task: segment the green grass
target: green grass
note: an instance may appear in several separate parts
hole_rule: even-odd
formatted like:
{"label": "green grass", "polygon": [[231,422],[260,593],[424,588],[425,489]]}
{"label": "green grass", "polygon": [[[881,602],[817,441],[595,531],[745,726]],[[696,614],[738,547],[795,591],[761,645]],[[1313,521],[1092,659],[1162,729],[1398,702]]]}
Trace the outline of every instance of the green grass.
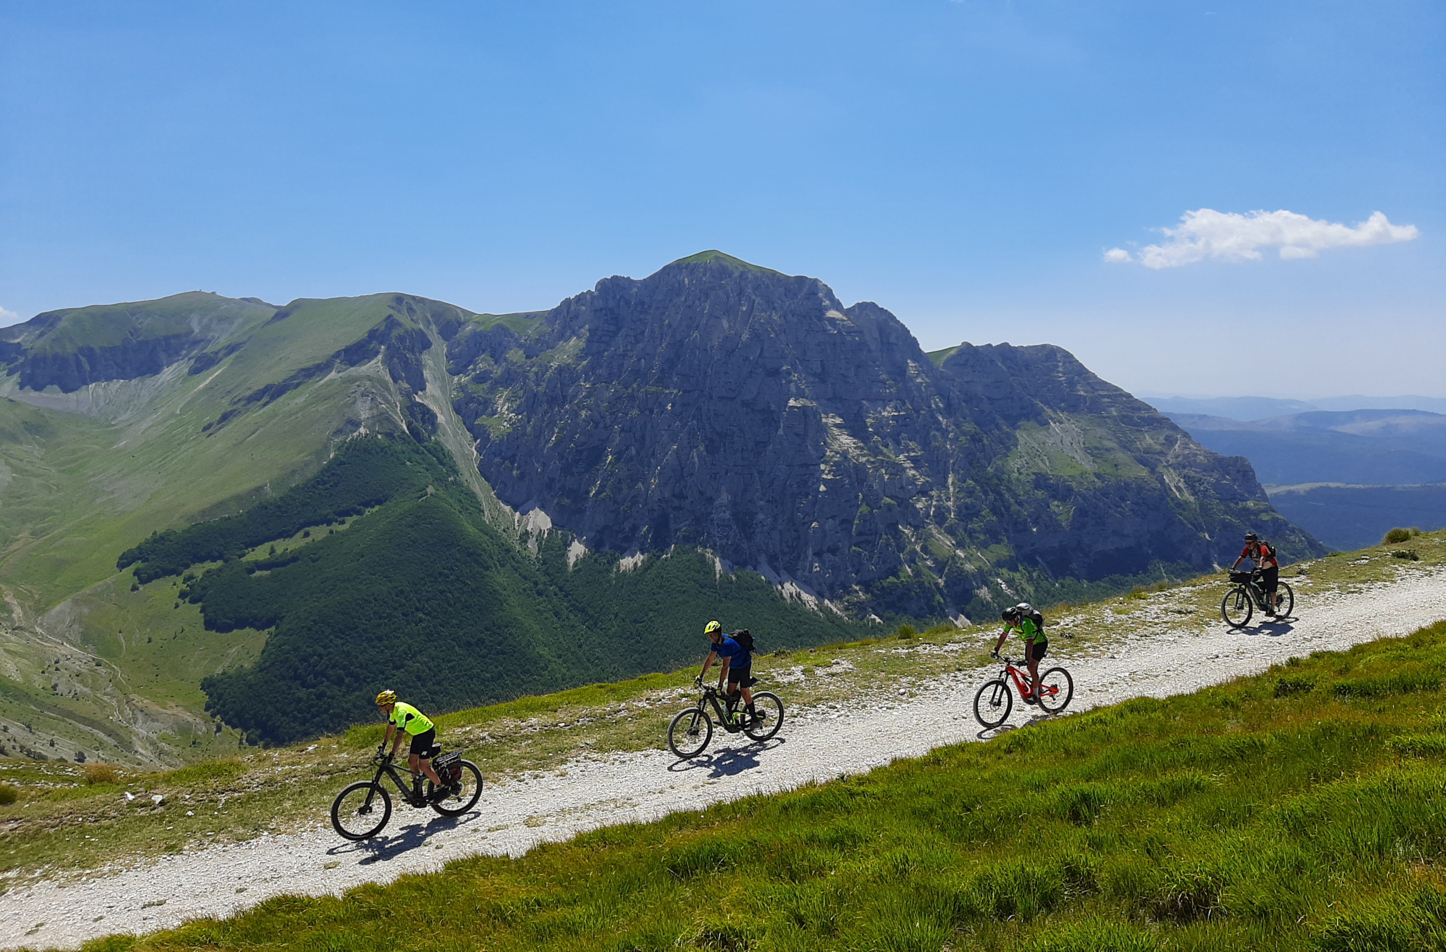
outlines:
{"label": "green grass", "polygon": [[[677,815],[653,824],[614,827],[536,849],[519,859],[475,858],[450,863],[443,872],[352,890],[340,898],[278,898],[228,920],[204,920],[145,938],[117,937],[86,946],[105,950],[377,948],[406,935],[409,947],[428,949],[984,949],[1379,950],[1440,948],[1446,941],[1446,766],[1440,689],[1423,686],[1446,671],[1446,623],[1411,635],[1293,661],[1263,674],[1167,701],[1142,699],[1018,730],[987,743],[953,746],[863,776]],[[1398,686],[1343,698],[1335,686],[1378,677]],[[1311,691],[1277,692],[1285,677],[1311,682]]]}

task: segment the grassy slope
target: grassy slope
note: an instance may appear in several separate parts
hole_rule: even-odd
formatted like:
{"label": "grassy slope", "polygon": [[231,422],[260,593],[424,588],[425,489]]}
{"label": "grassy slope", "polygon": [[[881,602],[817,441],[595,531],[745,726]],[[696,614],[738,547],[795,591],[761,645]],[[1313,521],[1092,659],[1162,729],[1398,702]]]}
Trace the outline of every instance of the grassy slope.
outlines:
{"label": "grassy slope", "polygon": [[[256,631],[203,632],[198,610],[176,599],[178,585],[170,578],[131,592],[129,573],[116,576],[115,557],[153,531],[229,513],[282,490],[322,465],[336,436],[360,424],[374,431],[396,429],[395,389],[384,369],[368,363],[308,384],[205,433],[202,428],[256,387],[323,360],[385,320],[392,294],[366,298],[294,303],[288,319],[265,325],[272,309],[258,309],[232,336],[248,338],[247,346],[215,367],[190,377],[183,363],[156,377],[102,384],[69,396],[25,393],[25,397],[53,404],[42,408],[7,397],[0,400],[0,589],[14,603],[0,617],[0,723],[35,729],[38,750],[72,759],[76,752],[126,763],[212,755],[217,744],[235,744],[234,732],[217,733],[202,711],[201,677],[257,657],[264,637]],[[109,721],[118,716],[122,737],[98,734],[79,719]]]}
{"label": "grassy slope", "polygon": [[[470,944],[491,948],[642,948],[715,944],[731,933],[759,948],[934,948],[966,941],[988,948],[1228,948],[1429,948],[1380,938],[1416,929],[1439,895],[1446,723],[1440,717],[1446,634],[1440,626],[1411,637],[1313,657],[1183,699],[1133,702],[1017,732],[989,744],[954,747],[865,777],[639,826],[604,831],[512,861],[479,859],[452,865],[445,874],[352,891],[345,899],[274,900],[243,916],[137,942],[119,938],[97,948],[316,947],[322,929],[340,949],[375,945],[378,927],[417,933],[422,949],[444,940],[423,925],[441,896]],[[87,786],[74,765],[2,762],[0,776],[20,785],[20,802],[0,808],[0,868],[23,879],[95,867],[125,855],[200,848],[214,829],[230,840],[307,823],[357,771],[380,731],[369,726],[302,748],[254,752],[230,761]],[[690,674],[681,671],[442,716],[440,727],[491,775],[554,768],[561,756],[655,747]],[[858,643],[762,659],[765,677],[790,679],[785,695],[792,706],[858,697],[980,661],[988,638],[983,628],[904,641]],[[1076,633],[1075,650],[1102,649],[1157,608],[1210,625],[1222,585],[1216,577],[1176,589],[1061,610],[1053,615]],[[1405,569],[1446,563],[1446,533],[1413,538],[1421,563],[1393,559],[1390,547],[1317,560],[1289,580],[1317,592],[1379,583]],[[199,816],[141,797],[127,807],[121,789],[187,802]],[[1022,860],[1030,843],[1044,844],[1043,860]]]}

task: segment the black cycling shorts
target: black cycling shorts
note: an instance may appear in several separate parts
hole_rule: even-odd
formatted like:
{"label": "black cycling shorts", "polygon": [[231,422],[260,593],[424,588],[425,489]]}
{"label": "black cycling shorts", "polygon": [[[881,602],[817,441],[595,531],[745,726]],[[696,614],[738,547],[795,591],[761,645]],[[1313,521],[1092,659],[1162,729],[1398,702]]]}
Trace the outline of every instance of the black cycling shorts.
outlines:
{"label": "black cycling shorts", "polygon": [[1266,593],[1274,593],[1278,591],[1279,583],[1279,566],[1261,570],[1258,584],[1262,591]]}
{"label": "black cycling shorts", "polygon": [[[1032,658],[1035,660],[1042,660],[1046,655],[1048,646],[1048,642],[1041,642],[1035,641],[1032,646]],[[1026,661],[1028,661],[1030,652],[1027,651]]]}
{"label": "black cycling shorts", "polygon": [[732,685],[746,682],[751,673],[751,665],[741,668],[730,667],[727,676],[727,684]]}
{"label": "black cycling shorts", "polygon": [[420,734],[411,735],[409,754],[425,757],[429,754],[435,740],[436,734],[435,727]]}

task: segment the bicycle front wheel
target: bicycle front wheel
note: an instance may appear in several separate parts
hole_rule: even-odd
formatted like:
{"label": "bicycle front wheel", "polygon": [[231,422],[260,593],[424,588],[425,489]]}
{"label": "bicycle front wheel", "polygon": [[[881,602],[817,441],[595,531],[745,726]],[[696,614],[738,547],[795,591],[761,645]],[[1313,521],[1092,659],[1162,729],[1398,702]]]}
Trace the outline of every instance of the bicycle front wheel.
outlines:
{"label": "bicycle front wheel", "polygon": [[1036,692],[1039,706],[1048,713],[1053,714],[1063,710],[1071,702],[1073,690],[1072,677],[1066,669],[1057,667],[1044,672],[1040,679],[1041,683]]}
{"label": "bicycle front wheel", "polygon": [[765,741],[775,736],[781,727],[784,717],[783,707],[779,698],[770,692],[758,692],[753,695],[756,718],[744,727],[744,733],[754,741]]}
{"label": "bicycle front wheel", "polygon": [[1242,628],[1249,622],[1253,612],[1252,600],[1246,589],[1242,585],[1230,590],[1224,597],[1221,604],[1221,611],[1224,621],[1232,628]]}
{"label": "bicycle front wheel", "polygon": [[1294,599],[1293,590],[1286,582],[1278,582],[1278,603],[1276,609],[1276,614],[1278,618],[1290,617],[1293,610]]}
{"label": "bicycle front wheel", "polygon": [[[457,816],[467,812],[475,806],[482,792],[483,780],[480,769],[474,764],[464,759],[456,763],[460,768],[460,777],[441,800],[431,801],[430,805],[439,814],[445,816]],[[434,787],[430,780],[427,784],[429,799]]]}
{"label": "bicycle front wheel", "polygon": [[386,824],[391,814],[392,808],[390,796],[382,784],[367,781],[350,784],[334,800],[331,810],[331,818],[334,829],[344,838],[357,841],[366,840],[377,834]]}
{"label": "bicycle front wheel", "polygon": [[977,720],[986,728],[995,728],[1007,719],[1012,709],[1012,699],[1008,684],[1002,680],[993,680],[983,685],[976,695],[974,703],[974,712]]}
{"label": "bicycle front wheel", "polygon": [[670,750],[681,759],[688,759],[700,755],[710,742],[713,732],[713,725],[707,714],[702,709],[694,707],[679,713],[672,721],[668,729],[667,742]]}

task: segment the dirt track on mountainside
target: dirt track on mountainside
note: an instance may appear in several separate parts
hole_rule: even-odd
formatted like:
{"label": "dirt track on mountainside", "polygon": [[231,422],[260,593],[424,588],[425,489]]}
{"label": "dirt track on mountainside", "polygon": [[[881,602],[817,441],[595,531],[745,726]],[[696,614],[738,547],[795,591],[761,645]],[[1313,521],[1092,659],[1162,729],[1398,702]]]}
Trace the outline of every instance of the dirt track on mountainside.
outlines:
{"label": "dirt track on mountainside", "polygon": [[[758,746],[718,731],[708,752],[695,761],[679,762],[664,750],[610,756],[582,755],[549,774],[487,785],[477,812],[452,820],[399,805],[383,837],[362,845],[343,841],[332,831],[319,803],[316,826],[302,833],[277,835],[167,857],[68,884],[45,882],[0,895],[0,947],[72,948],[104,934],[154,932],[200,916],[225,917],[279,894],[338,894],[351,887],[439,869],[449,860],[480,853],[519,855],[541,842],[560,840],[599,826],[652,820],[673,812],[861,772],[947,744],[982,739],[971,709],[974,693],[994,668],[976,668],[911,683],[892,700],[846,711],[831,705],[791,712],[779,736]],[[1352,592],[1299,593],[1294,619],[1233,632],[1220,623],[1204,631],[1161,608],[1130,616],[1130,629],[1114,640],[1072,650],[1070,641],[1052,638],[1050,659],[1071,669],[1076,688],[1070,713],[1139,696],[1164,697],[1223,682],[1316,650],[1339,650],[1380,637],[1400,636],[1446,617],[1446,570],[1410,574],[1396,582]],[[1009,723],[1019,727],[1029,719],[1018,703]]]}

